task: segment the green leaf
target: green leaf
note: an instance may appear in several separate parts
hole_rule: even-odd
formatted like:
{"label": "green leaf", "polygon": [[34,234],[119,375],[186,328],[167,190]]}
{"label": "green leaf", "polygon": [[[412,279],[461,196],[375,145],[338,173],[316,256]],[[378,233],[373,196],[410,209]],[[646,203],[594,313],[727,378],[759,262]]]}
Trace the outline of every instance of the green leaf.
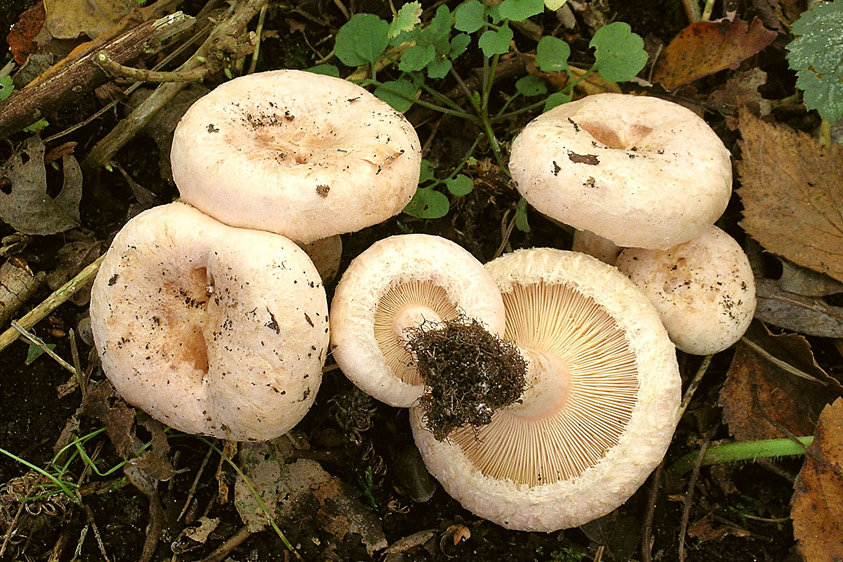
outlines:
{"label": "green leaf", "polygon": [[436,57],[436,51],[432,45],[417,45],[411,47],[404,52],[399,63],[399,70],[406,72],[413,72],[422,70],[426,66]]}
{"label": "green leaf", "polygon": [[573,94],[572,92],[565,93],[561,92],[556,92],[547,97],[543,112],[546,112],[560,105],[570,102],[572,98]]}
{"label": "green leaf", "polygon": [[400,46],[405,43],[411,43],[417,41],[421,31],[421,27],[417,26],[412,29],[408,31],[402,31],[395,37],[390,40],[390,45],[394,47]]}
{"label": "green leaf", "polygon": [[443,37],[448,37],[451,29],[451,12],[445,4],[439,6],[427,29],[423,30],[420,36],[422,40],[434,43]]}
{"label": "green leaf", "polygon": [[527,209],[527,200],[522,196],[517,203],[515,215],[515,224],[519,231],[529,233],[530,231],[530,227],[528,222]]}
{"label": "green leaf", "polygon": [[[44,348],[34,343],[30,343],[25,361],[25,365],[28,366],[35,360],[45,352]],[[51,351],[55,350],[56,346],[55,344],[46,344],[46,348]]]}
{"label": "green leaf", "polygon": [[393,81],[385,82],[380,85],[374,90],[373,94],[381,100],[386,102],[399,112],[403,112],[410,108],[418,88],[407,80],[400,79]]}
{"label": "green leaf", "polygon": [[408,205],[404,208],[404,212],[415,217],[425,219],[434,219],[443,217],[448,213],[450,205],[447,196],[440,192],[436,191],[431,187],[417,189],[416,193]]}
{"label": "green leaf", "polygon": [[496,4],[491,6],[487,9],[486,16],[490,19],[492,23],[496,25],[500,23],[504,19],[500,15],[500,4]]}
{"label": "green leaf", "polygon": [[604,80],[611,82],[620,82],[629,80],[636,76],[645,66],[648,56],[644,48],[644,41],[640,36],[632,32],[630,26],[623,22],[615,22],[599,28],[588,45],[596,50],[595,56],[596,61],[593,67]]}
{"label": "green leaf", "polygon": [[4,100],[11,95],[14,89],[13,81],[11,76],[4,76],[0,78],[0,101]]}
{"label": "green leaf", "polygon": [[453,66],[449,58],[441,57],[435,59],[426,66],[428,76],[432,79],[440,79],[445,77]]}
{"label": "green leaf", "polygon": [[527,97],[547,94],[547,87],[545,81],[538,77],[531,75],[526,75],[518,80],[515,85],[517,91]]}
{"label": "green leaf", "polygon": [[374,63],[385,50],[389,43],[389,24],[374,14],[357,14],[341,27],[336,36],[334,52],[342,63],[348,66],[358,66],[368,63]]}
{"label": "green leaf", "polygon": [[555,11],[562,7],[568,0],[544,0],[545,5],[550,11]]}
{"label": "green leaf", "polygon": [[796,71],[797,75],[796,87],[804,91],[804,102],[809,109],[816,109],[822,118],[832,123],[843,117],[843,0],[816,3],[809,11],[804,12],[792,27],[793,34],[797,36],[787,47],[788,53],[787,58],[790,68]]}
{"label": "green leaf", "polygon": [[453,59],[457,57],[464,53],[471,41],[470,36],[464,33],[460,33],[451,38],[450,45],[450,55]]}
{"label": "green leaf", "polygon": [[421,165],[420,177],[419,178],[418,183],[421,184],[431,180],[435,179],[433,171],[433,165],[428,159],[423,159]]}
{"label": "green leaf", "polygon": [[463,196],[471,193],[474,187],[474,181],[469,177],[459,173],[456,177],[444,180],[444,182],[450,193],[456,196]]}
{"label": "green leaf", "polygon": [[389,26],[389,30],[388,35],[389,39],[393,39],[403,32],[407,32],[413,29],[416,25],[420,23],[420,17],[422,13],[422,8],[420,2],[414,1],[404,5],[398,10]]}
{"label": "green leaf", "polygon": [[306,69],[306,71],[316,74],[326,75],[339,78],[340,76],[339,70],[336,66],[328,64],[320,64]]}
{"label": "green leaf", "polygon": [[538,43],[535,60],[536,63],[543,72],[567,71],[568,67],[568,59],[571,53],[569,45],[564,41],[555,37],[549,36],[543,36]]}
{"label": "green leaf", "polygon": [[500,16],[511,21],[522,21],[535,15],[541,14],[544,10],[544,0],[504,0],[500,5]]}
{"label": "green leaf", "polygon": [[485,23],[484,17],[485,9],[483,4],[477,0],[470,0],[460,5],[454,10],[455,18],[455,22],[454,26],[457,30],[468,33],[472,33],[480,29]]}
{"label": "green leaf", "polygon": [[23,131],[27,133],[34,133],[42,130],[49,126],[49,122],[45,119],[41,119],[24,128]]}
{"label": "green leaf", "polygon": [[496,31],[490,30],[483,33],[479,39],[478,44],[486,57],[490,58],[495,55],[505,54],[509,51],[509,47],[513,37],[513,32],[508,26],[504,25]]}

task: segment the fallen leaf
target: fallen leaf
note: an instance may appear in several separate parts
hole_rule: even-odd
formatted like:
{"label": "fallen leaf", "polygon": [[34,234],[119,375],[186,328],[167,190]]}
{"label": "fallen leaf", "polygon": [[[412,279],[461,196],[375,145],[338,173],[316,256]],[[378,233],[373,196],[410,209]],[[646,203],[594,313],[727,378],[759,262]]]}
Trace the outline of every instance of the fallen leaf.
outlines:
{"label": "fallen leaf", "polygon": [[746,111],[740,111],[740,121],[742,158],[736,163],[742,184],[738,192],[744,207],[744,218],[739,224],[767,250],[800,265],[828,275],[843,282],[843,203],[843,146],[835,145],[824,149],[809,135],[784,127],[763,122]]}
{"label": "fallen leaf", "polygon": [[843,338],[843,308],[830,305],[821,299],[803,296],[783,290],[780,282],[767,279],[756,279],[756,291],[757,303],[755,318],[775,326],[807,335],[834,338]]}
{"label": "fallen leaf", "polygon": [[737,116],[739,108],[747,108],[750,112],[759,117],[769,115],[772,105],[771,101],[763,98],[757,88],[767,83],[767,74],[757,66],[749,70],[736,72],[730,77],[722,88],[715,91],[710,95],[708,101],[716,106],[727,115],[727,123],[730,129],[735,130],[738,126]]}
{"label": "fallen leaf", "polygon": [[365,507],[343,483],[337,477],[332,477],[330,481],[316,485],[312,490],[313,495],[319,503],[320,507],[317,517],[322,522],[323,528],[332,534],[338,541],[342,541],[345,536],[349,533],[359,534],[369,554],[386,548],[388,544],[379,519],[375,513]]}
{"label": "fallen leaf", "polygon": [[45,17],[45,11],[43,3],[39,3],[25,11],[21,14],[19,20],[12,26],[7,38],[7,43],[16,62],[19,66],[23,66],[26,62],[28,57],[38,47],[35,38],[44,25]]}
{"label": "fallen leaf", "polygon": [[822,382],[812,382],[784,370],[752,349],[742,341],[737,343],[735,354],[727,374],[727,379],[720,392],[719,404],[723,409],[723,417],[736,441],[746,441],[784,437],[782,433],[768,418],[798,436],[811,435],[821,410],[834,395],[829,389],[828,375],[815,363],[808,342],[802,336],[789,334],[778,336],[763,334],[761,330],[752,329],[752,340],[764,350]]}
{"label": "fallen leaf", "polygon": [[843,465],[843,399],[838,399],[824,409],[817,424],[814,441],[808,448],[808,455],[795,483],[795,491],[792,501],[791,515],[798,550],[806,562],[833,562],[843,559],[843,479],[840,472]]}
{"label": "fallen leaf", "polygon": [[401,538],[390,545],[384,552],[384,554],[397,554],[402,553],[427,543],[428,541],[436,536],[436,531],[432,529],[420,531],[409,536]]}
{"label": "fallen leaf", "polygon": [[703,541],[719,540],[729,535],[740,537],[747,537],[752,534],[748,531],[731,523],[727,523],[715,526],[712,521],[712,514],[708,514],[691,526],[688,530],[688,534],[693,538]]}
{"label": "fallen leaf", "polygon": [[814,297],[821,297],[843,292],[843,283],[833,279],[823,274],[796,265],[787,260],[781,260],[782,269],[782,273],[779,280],[780,285],[783,290],[803,296]]}
{"label": "fallen leaf", "polygon": [[92,40],[131,11],[136,5],[135,0],[44,0],[46,12],[46,27],[53,37],[60,39],[74,39],[85,33]]}
{"label": "fallen leaf", "polygon": [[694,80],[728,68],[737,69],[742,61],[759,52],[773,41],[777,35],[775,31],[766,29],[760,19],[756,18],[749,24],[739,19],[698,22],[692,24],[679,33],[665,49],[656,64],[653,81],[660,83],[669,91]]}
{"label": "fallen leaf", "polygon": [[38,136],[31,136],[23,144],[0,168],[0,218],[16,230],[25,234],[46,235],[62,232],[79,225],[79,204],[82,193],[82,179],[81,170],[78,163],[72,155],[67,155],[62,158],[64,177],[63,188],[54,199],[47,194],[47,178],[44,163],[44,146]]}

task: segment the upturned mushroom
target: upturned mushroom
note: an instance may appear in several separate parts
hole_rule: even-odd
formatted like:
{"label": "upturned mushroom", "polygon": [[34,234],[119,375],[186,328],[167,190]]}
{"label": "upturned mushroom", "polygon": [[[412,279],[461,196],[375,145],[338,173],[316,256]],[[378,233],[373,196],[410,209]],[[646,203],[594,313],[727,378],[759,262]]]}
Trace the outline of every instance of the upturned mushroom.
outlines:
{"label": "upturned mushroom", "polygon": [[669,444],[676,424],[681,387],[675,351],[654,308],[630,280],[615,269],[587,255],[550,249],[519,250],[490,262],[486,267],[502,291],[506,313],[505,340],[517,346],[528,363],[528,388],[517,403],[494,413],[488,426],[457,429],[444,441],[437,440],[425,426],[425,411],[413,406],[411,420],[414,437],[428,468],[448,492],[469,511],[509,529],[548,532],[580,525],[606,514],[626,501],[659,463]]}
{"label": "upturned mushroom", "polygon": [[91,326],[103,369],[118,392],[130,403],[141,408],[156,419],[179,430],[234,440],[268,440],[289,431],[306,413],[319,389],[329,336],[326,296],[317,272],[307,255],[293,242],[278,234],[228,227],[184,203],[175,203],[147,210],[128,222],[113,240],[94,283],[91,298]]}
{"label": "upturned mushroom", "polygon": [[392,406],[407,407],[415,403],[422,394],[424,387],[406,345],[410,330],[426,324],[430,325],[453,319],[460,315],[480,321],[485,330],[497,335],[503,332],[505,320],[503,301],[495,283],[481,263],[460,246],[444,238],[421,234],[397,235],[378,241],[353,260],[338,283],[331,305],[331,346],[333,356],[345,375],[360,388],[375,398]]}
{"label": "upturned mushroom", "polygon": [[739,340],[749,327],[756,308],[756,298],[754,278],[749,261],[739,244],[730,236],[716,226],[709,226],[705,231],[691,240],[666,250],[624,249],[617,259],[617,267],[639,287],[658,311],[671,339],[680,350],[693,354],[706,355],[723,351]]}
{"label": "upturned mushroom", "polygon": [[175,130],[171,153],[172,174],[183,200],[228,225],[277,232],[301,244],[334,235],[354,231],[383,221],[401,211],[416,192],[420,172],[421,152],[418,136],[408,121],[399,113],[361,87],[341,79],[295,70],[281,70],[248,75],[226,82],[195,102],[182,118]]}
{"label": "upturned mushroom", "polygon": [[730,198],[732,181],[730,155],[718,137],[701,118],[680,105],[653,97],[613,94],[598,94],[556,107],[531,121],[513,141],[509,166],[518,189],[528,202],[541,212],[579,230],[586,230],[619,246],[665,249],[689,240],[713,223],[724,211]]}

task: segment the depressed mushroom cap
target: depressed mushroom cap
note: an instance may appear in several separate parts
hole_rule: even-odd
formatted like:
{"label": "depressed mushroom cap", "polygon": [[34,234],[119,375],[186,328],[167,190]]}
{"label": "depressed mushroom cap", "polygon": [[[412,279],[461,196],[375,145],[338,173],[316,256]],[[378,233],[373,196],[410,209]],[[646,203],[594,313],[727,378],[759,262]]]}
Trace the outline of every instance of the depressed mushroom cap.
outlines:
{"label": "depressed mushroom cap", "polygon": [[739,340],[749,327],[756,308],[756,296],[754,278],[749,261],[739,244],[729,235],[713,224],[692,240],[666,250],[649,250],[629,248],[622,251],[617,262],[618,269],[627,275],[644,293],[657,310],[672,340],[679,349],[691,354],[708,355],[724,350]]}
{"label": "depressed mushroom cap", "polygon": [[513,141],[509,167],[521,194],[540,212],[580,230],[588,230],[621,246],[665,249],[693,238],[722,214],[730,198],[732,180],[730,154],[718,137],[700,117],[680,105],[653,97],[606,93],[591,96],[554,108],[530,122]]}
{"label": "depressed mushroom cap", "polygon": [[326,296],[318,275],[308,256],[289,239],[275,234],[229,227],[180,202],[147,210],[128,222],[115,238],[94,281],[91,299],[91,326],[104,371],[118,392],[130,403],[145,410],[152,417],[180,431],[234,440],[268,440],[287,432],[307,413],[318,390],[329,338]]}
{"label": "depressed mushroom cap", "polygon": [[526,415],[517,407],[496,412],[491,423],[476,430],[459,430],[440,443],[422,426],[422,410],[413,407],[411,419],[414,437],[428,468],[450,495],[473,513],[510,529],[548,532],[577,526],[602,516],[621,505],[640,487],[662,458],[673,436],[680,398],[680,379],[674,349],[653,307],[635,286],[614,268],[584,254],[551,249],[519,250],[488,263],[487,268],[503,293],[507,319],[505,339],[521,347],[529,359],[539,357],[553,368],[565,390],[559,394],[562,398],[539,414]]}
{"label": "depressed mushroom cap", "polygon": [[228,225],[276,232],[303,243],[377,224],[400,212],[416,192],[422,158],[418,136],[409,122],[399,113],[361,87],[341,79],[295,70],[282,70],[251,74],[228,81],[194,103],[181,119],[175,131],[171,153],[173,178],[184,200]]}
{"label": "depressed mushroom cap", "polygon": [[496,285],[482,264],[459,245],[441,237],[422,234],[395,235],[378,241],[354,259],[344,273],[336,289],[331,306],[331,347],[333,356],[345,375],[360,388],[375,398],[392,406],[409,407],[421,396],[424,384],[412,364],[412,357],[405,347],[405,342],[396,331],[396,324],[410,326],[425,321],[435,322],[454,319],[460,314],[480,321],[491,333],[502,334],[505,319],[502,299]]}

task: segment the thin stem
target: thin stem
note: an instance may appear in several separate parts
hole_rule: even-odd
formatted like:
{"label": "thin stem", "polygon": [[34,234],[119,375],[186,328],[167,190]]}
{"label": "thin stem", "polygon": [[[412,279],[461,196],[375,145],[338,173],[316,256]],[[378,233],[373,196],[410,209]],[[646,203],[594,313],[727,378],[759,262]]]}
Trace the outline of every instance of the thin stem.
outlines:
{"label": "thin stem", "polygon": [[452,108],[457,111],[463,111],[461,106],[449,98],[445,95],[430,87],[426,83],[422,83],[421,88],[423,89],[432,96],[446,104]]}
{"label": "thin stem", "polygon": [[[753,461],[759,458],[764,458],[801,455],[805,453],[805,448],[813,442],[814,436],[797,437],[796,440],[785,438],[729,443],[710,447],[706,450],[700,466],[740,461]],[[680,458],[668,469],[671,474],[680,475],[692,469],[700,452],[694,451]]]}

